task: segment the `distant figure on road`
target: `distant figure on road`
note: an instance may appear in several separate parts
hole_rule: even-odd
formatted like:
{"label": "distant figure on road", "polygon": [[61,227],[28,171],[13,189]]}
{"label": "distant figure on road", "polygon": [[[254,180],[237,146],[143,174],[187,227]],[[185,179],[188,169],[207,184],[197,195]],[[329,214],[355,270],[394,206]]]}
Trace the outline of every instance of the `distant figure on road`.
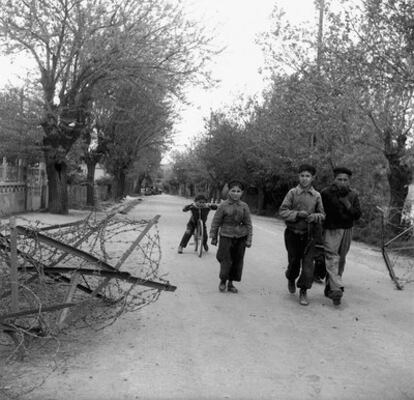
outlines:
{"label": "distant figure on road", "polygon": [[210,233],[212,245],[216,246],[219,238],[219,245],[216,257],[220,264],[219,282],[219,290],[223,293],[226,289],[226,283],[228,292],[236,293],[239,291],[233,286],[233,281],[241,282],[245,250],[246,247],[251,247],[252,239],[252,226],[250,210],[247,204],[240,200],[243,193],[244,187],[242,183],[235,180],[228,184],[228,189],[227,199],[219,205],[212,221]]}
{"label": "distant figure on road", "polygon": [[184,233],[178,248],[178,253],[182,254],[184,249],[187,245],[196,228],[198,219],[201,217],[203,224],[205,235],[204,233],[203,246],[205,251],[209,250],[207,242],[208,240],[206,225],[207,218],[210,210],[216,210],[218,206],[215,204],[208,204],[207,199],[203,194],[199,194],[195,196],[194,203],[187,205],[183,208],[183,212],[191,211],[192,216],[190,218],[187,224],[186,229]]}
{"label": "distant figure on road", "polygon": [[312,183],[315,176],[316,170],[312,165],[304,164],[298,168],[299,178],[299,184],[287,193],[280,207],[279,212],[280,216],[284,219],[286,224],[285,236],[285,244],[288,255],[288,265],[285,275],[288,281],[288,291],[293,294],[296,292],[296,287],[300,288],[299,301],[301,305],[308,305],[307,290],[311,288],[314,278],[314,267],[315,245],[319,245],[322,250],[322,226],[321,224],[325,217],[324,209],[320,193],[313,188]]}
{"label": "distant figure on road", "polygon": [[325,230],[324,235],[324,242],[327,277],[325,291],[325,296],[330,297],[335,305],[339,305],[343,296],[344,286],[342,280],[342,276],[344,271],[346,256],[350,248],[352,237],[352,229],[355,221],[361,217],[361,211],[358,196],[354,190],[350,188],[350,179],[353,173],[348,168],[342,167],[338,167],[334,169],[334,183],[322,190],[321,194],[326,214],[324,225]]}

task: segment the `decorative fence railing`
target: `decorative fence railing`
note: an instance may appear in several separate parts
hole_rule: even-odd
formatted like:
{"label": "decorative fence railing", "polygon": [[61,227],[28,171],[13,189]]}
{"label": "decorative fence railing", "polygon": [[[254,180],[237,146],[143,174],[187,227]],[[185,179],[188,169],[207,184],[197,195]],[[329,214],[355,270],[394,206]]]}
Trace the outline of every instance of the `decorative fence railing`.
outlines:
{"label": "decorative fence railing", "polygon": [[12,163],[8,163],[5,157],[0,165],[0,215],[9,215],[15,213],[40,210],[47,207],[47,183],[45,167],[44,163],[40,163],[36,166],[24,166],[22,162]]}
{"label": "decorative fence railing", "polygon": [[[48,204],[48,189],[45,164],[41,163],[35,166],[23,166],[21,162],[10,164],[4,159],[0,166],[0,217],[22,212],[42,210],[47,208]],[[83,208],[87,206],[87,186],[83,184],[68,185],[69,208]],[[110,195],[108,186],[100,186],[96,185],[94,189],[95,193],[95,202],[104,201],[108,200]]]}

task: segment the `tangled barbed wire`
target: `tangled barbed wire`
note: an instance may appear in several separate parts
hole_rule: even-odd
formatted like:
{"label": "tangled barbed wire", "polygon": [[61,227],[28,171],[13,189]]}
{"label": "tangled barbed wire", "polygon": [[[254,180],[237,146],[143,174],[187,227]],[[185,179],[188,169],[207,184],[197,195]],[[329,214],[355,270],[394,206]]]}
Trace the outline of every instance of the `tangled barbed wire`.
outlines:
{"label": "tangled barbed wire", "polygon": [[384,257],[392,279],[395,281],[398,289],[402,289],[404,285],[414,282],[414,219],[411,213],[406,210],[402,215],[400,209],[379,209],[381,216],[382,225],[381,240],[381,245]]}
{"label": "tangled barbed wire", "polygon": [[137,310],[156,301],[159,297],[161,290],[175,290],[159,273],[161,254],[159,233],[157,227],[158,215],[152,219],[134,220],[125,215],[115,212],[103,216],[93,212],[85,219],[61,225],[53,225],[25,220],[15,228],[19,234],[17,246],[18,286],[18,312],[11,312],[11,247],[10,234],[12,227],[7,223],[2,225],[0,233],[0,328],[3,335],[0,343],[4,344],[8,341],[16,346],[7,359],[23,358],[32,345],[39,345],[41,339],[54,342],[57,350],[59,333],[68,328],[87,326],[99,329],[112,323],[123,313]]}

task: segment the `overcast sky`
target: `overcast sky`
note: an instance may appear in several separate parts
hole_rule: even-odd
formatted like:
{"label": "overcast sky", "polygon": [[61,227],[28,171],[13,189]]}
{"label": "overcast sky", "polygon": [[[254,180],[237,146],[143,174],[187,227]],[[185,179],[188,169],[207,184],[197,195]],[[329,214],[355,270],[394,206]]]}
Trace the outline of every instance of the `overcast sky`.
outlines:
{"label": "overcast sky", "polygon": [[264,78],[259,72],[259,68],[265,64],[261,49],[255,42],[258,34],[269,29],[270,25],[270,15],[275,5],[285,10],[287,18],[293,23],[300,23],[304,21],[317,21],[317,13],[313,0],[182,0],[191,15],[200,20],[208,28],[215,29],[216,37],[214,42],[220,47],[225,47],[224,52],[216,57],[215,62],[210,65],[214,78],[222,81],[216,88],[209,90],[198,88],[189,88],[187,92],[191,105],[182,109],[182,120],[176,126],[175,149],[184,149],[194,136],[203,131],[204,127],[203,118],[208,116],[210,111],[232,103],[239,94],[250,95],[259,94],[265,86]]}
{"label": "overcast sky", "polygon": [[[287,18],[294,23],[299,23],[306,20],[316,21],[317,13],[313,0],[181,0],[184,6],[188,12],[189,16],[196,18],[210,30],[214,30],[216,47],[225,49],[210,66],[213,73],[213,78],[221,81],[216,88],[209,90],[197,88],[188,88],[187,93],[191,105],[181,108],[182,120],[175,127],[176,133],[175,140],[177,149],[184,149],[185,145],[189,144],[193,137],[203,131],[203,119],[209,115],[210,109],[215,109],[231,104],[239,94],[252,95],[261,92],[265,84],[263,78],[258,71],[263,64],[263,55],[260,48],[255,42],[257,34],[268,29],[270,21],[269,17],[275,5],[285,10]],[[15,64],[11,65],[5,58],[0,56],[0,86],[4,84],[18,74],[25,74],[24,66],[28,64],[18,58]]]}

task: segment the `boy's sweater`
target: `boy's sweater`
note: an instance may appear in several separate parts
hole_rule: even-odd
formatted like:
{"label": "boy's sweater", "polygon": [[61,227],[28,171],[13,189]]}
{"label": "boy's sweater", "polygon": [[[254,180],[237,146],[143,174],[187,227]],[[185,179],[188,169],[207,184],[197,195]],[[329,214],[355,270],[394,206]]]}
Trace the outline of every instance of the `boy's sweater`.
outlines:
{"label": "boy's sweater", "polygon": [[308,228],[308,224],[305,218],[298,218],[298,211],[305,211],[309,214],[320,214],[324,218],[325,214],[320,193],[312,187],[305,189],[299,185],[294,188],[290,189],[286,195],[279,209],[279,214],[285,221],[287,228],[296,233],[306,233]]}
{"label": "boy's sweater", "polygon": [[252,237],[252,225],[250,211],[248,206],[245,202],[228,199],[220,204],[214,216],[211,225],[210,235],[211,239],[217,239],[218,233],[222,236],[234,238],[247,237],[246,242],[247,245],[251,245]]}
{"label": "boy's sweater", "polygon": [[355,221],[361,217],[361,211],[357,193],[351,189],[346,193],[342,194],[336,185],[334,183],[322,190],[321,194],[326,213],[326,218],[324,224],[324,229],[348,229],[353,227]]}

